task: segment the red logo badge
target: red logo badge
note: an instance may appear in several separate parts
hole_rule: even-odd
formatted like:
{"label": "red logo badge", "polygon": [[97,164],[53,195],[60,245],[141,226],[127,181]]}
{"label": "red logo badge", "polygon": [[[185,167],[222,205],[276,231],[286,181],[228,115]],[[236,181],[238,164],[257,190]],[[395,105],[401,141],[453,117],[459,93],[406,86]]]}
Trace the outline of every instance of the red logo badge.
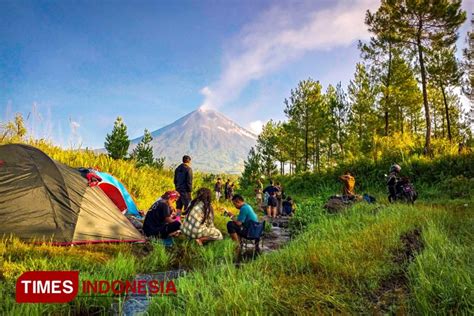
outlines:
{"label": "red logo badge", "polygon": [[79,271],[30,271],[22,274],[18,279],[16,283],[16,302],[21,303],[66,303],[72,301],[78,293],[79,279]]}

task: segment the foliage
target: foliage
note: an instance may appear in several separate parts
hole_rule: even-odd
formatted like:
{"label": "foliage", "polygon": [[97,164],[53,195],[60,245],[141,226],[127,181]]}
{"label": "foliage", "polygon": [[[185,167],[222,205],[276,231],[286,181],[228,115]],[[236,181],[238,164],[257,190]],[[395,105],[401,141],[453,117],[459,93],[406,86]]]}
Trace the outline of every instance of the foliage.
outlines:
{"label": "foliage", "polygon": [[10,140],[12,142],[19,142],[23,141],[24,137],[25,137],[27,132],[23,118],[23,116],[19,113],[17,113],[14,120],[9,122],[3,123],[0,122],[0,143],[6,140]]}
{"label": "foliage", "polygon": [[153,152],[153,148],[151,144],[150,144],[153,139],[150,132],[145,128],[143,137],[134,150],[133,150],[130,158],[135,159],[138,167],[146,165],[152,165],[154,162]]}
{"label": "foliage", "polygon": [[410,52],[409,56],[420,72],[426,128],[425,145],[425,153],[431,153],[431,113],[428,101],[428,94],[427,90],[430,79],[427,75],[427,67],[430,63],[425,54],[431,49],[450,48],[455,44],[457,37],[457,31],[466,18],[466,14],[461,8],[461,0],[449,1],[429,1],[406,0],[402,1],[383,1],[375,13],[368,12],[368,17],[366,21],[370,27],[369,30],[380,40],[389,39],[388,43],[395,43]]}
{"label": "foliage", "polygon": [[244,163],[244,170],[242,173],[240,182],[242,186],[247,187],[247,188],[253,186],[256,181],[262,176],[261,165],[261,156],[259,152],[253,147],[252,147],[250,151],[247,159]]}
{"label": "foliage", "polygon": [[114,159],[123,159],[126,157],[130,143],[130,141],[127,132],[127,128],[123,121],[119,115],[116,120],[111,134],[107,134],[105,143],[104,145],[110,157]]}
{"label": "foliage", "polygon": [[439,187],[442,194],[450,198],[467,198],[474,195],[474,177],[468,178],[462,175],[451,178],[447,178],[441,181]]}

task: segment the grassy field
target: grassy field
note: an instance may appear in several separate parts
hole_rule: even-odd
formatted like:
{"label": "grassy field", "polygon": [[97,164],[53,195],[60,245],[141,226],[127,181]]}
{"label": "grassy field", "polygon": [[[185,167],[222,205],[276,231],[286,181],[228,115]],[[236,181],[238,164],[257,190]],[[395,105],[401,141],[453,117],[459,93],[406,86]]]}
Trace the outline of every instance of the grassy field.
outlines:
{"label": "grassy field", "polygon": [[[0,243],[1,263],[1,276],[0,299],[3,303],[0,312],[19,315],[53,313],[85,313],[89,312],[108,313],[111,302],[121,302],[119,297],[99,298],[79,297],[70,304],[49,305],[29,304],[14,304],[14,286],[16,279],[22,272],[30,270],[81,270],[80,279],[129,279],[139,272],[155,272],[184,267],[194,271],[176,282],[179,295],[164,297],[158,296],[153,299],[149,313],[182,314],[196,314],[204,312],[211,314],[275,314],[355,313],[392,312],[418,314],[472,314],[474,306],[473,268],[474,250],[472,199],[419,201],[415,206],[360,203],[339,215],[327,215],[322,208],[322,199],[314,198],[300,205],[299,213],[293,220],[293,229],[300,231],[285,248],[263,256],[239,268],[234,265],[235,248],[229,239],[200,248],[190,241],[180,240],[170,252],[158,242],[148,245],[102,245],[71,247],[33,246],[11,238]],[[216,221],[222,230],[226,220],[219,214]]]}
{"label": "grassy field", "polygon": [[[192,272],[176,281],[177,296],[154,297],[149,310],[150,314],[306,314],[361,313],[440,314],[457,314],[466,315],[474,313],[474,237],[472,156],[461,157],[462,163],[453,158],[447,158],[449,168],[436,167],[444,173],[432,184],[420,177],[416,183],[421,198],[414,206],[399,204],[387,205],[383,186],[375,186],[381,170],[373,170],[368,179],[357,178],[359,182],[366,182],[359,191],[375,192],[379,204],[360,203],[336,215],[327,214],[322,207],[326,198],[340,190],[334,175],[327,174],[319,178],[313,175],[281,179],[287,190],[298,201],[298,213],[291,221],[290,228],[294,237],[287,246],[238,267],[235,264],[235,246],[228,238],[199,248],[193,241],[179,239],[170,251],[159,242],[144,244],[92,245],[60,247],[24,243],[11,236],[0,241],[0,314],[24,315],[57,314],[108,314],[112,303],[122,304],[124,297],[78,297],[70,304],[15,304],[15,281],[23,272],[35,270],[79,270],[81,280],[119,280],[131,279],[138,273],[156,272],[184,268]],[[65,151],[40,142],[35,144],[54,158],[73,167],[95,166],[118,177],[135,196],[140,208],[146,209],[160,193],[171,188],[171,172],[145,168],[136,168],[131,161],[114,161],[105,156],[97,156],[90,152]],[[215,225],[225,234],[227,218],[222,215],[222,207],[232,208],[229,204],[214,204],[216,211]],[[195,186],[212,186],[212,177],[197,174]],[[423,166],[417,165],[409,166],[414,175],[421,170],[429,170],[429,165]]]}

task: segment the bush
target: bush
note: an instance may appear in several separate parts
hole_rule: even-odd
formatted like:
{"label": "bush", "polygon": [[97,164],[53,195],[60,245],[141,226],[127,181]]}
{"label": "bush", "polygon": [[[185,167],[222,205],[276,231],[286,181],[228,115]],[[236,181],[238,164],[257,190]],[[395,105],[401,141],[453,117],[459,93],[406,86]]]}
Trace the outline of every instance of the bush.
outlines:
{"label": "bush", "polygon": [[466,198],[474,194],[474,178],[467,178],[461,175],[453,178],[448,178],[441,182],[439,187],[441,192],[442,192],[451,198]]}

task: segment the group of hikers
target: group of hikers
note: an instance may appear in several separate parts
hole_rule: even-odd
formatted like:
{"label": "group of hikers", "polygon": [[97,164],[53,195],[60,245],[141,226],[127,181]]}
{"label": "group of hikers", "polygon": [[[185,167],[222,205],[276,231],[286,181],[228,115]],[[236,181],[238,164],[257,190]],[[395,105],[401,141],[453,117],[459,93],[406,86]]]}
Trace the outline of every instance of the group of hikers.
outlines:
{"label": "group of hikers", "polygon": [[[191,199],[191,193],[193,189],[193,174],[191,166],[191,157],[187,155],[183,157],[183,163],[176,168],[174,176],[174,180],[175,190],[165,192],[150,208],[146,214],[143,226],[143,231],[147,237],[154,237],[164,239],[177,236],[182,233],[189,238],[194,239],[199,246],[208,241],[223,239],[222,233],[214,226],[214,211],[211,203],[212,193],[210,189],[206,188],[201,188],[197,190],[195,199]],[[234,194],[232,190],[230,195],[226,194],[226,199],[230,199],[235,208],[239,210],[239,215],[235,216],[232,212],[226,211],[226,215],[230,217],[230,221],[227,224],[227,230],[232,239],[238,243],[241,237],[247,236],[247,228],[251,222],[258,222],[258,216],[250,205],[246,203],[243,197],[238,194]],[[216,199],[220,200],[221,196],[222,182],[220,177],[215,187]],[[228,186],[233,188],[233,184],[228,181]]]}
{"label": "group of hikers", "polygon": [[[214,211],[211,203],[212,193],[209,188],[201,188],[197,190],[195,198],[192,199],[191,194],[193,190],[193,172],[191,166],[191,156],[185,155],[180,165],[175,169],[174,178],[175,190],[165,192],[150,208],[145,217],[143,225],[143,230],[146,236],[165,239],[176,236],[182,233],[189,238],[193,239],[200,245],[208,241],[223,239],[222,233],[214,225]],[[246,237],[248,228],[252,223],[258,223],[258,217],[252,206],[248,204],[242,196],[234,193],[234,184],[229,179],[223,186],[222,179],[218,178],[214,186],[215,199],[220,202],[223,188],[225,200],[230,200],[240,214],[236,216],[231,212],[226,210],[225,215],[231,217],[227,225],[227,230],[233,241],[239,242],[241,237]],[[254,189],[257,206],[265,213],[266,220],[271,220],[281,216],[292,216],[295,212],[295,204],[290,196],[286,197],[281,183],[270,180],[269,185],[264,188],[259,178]],[[389,201],[392,202],[399,197],[400,191],[404,189],[407,180],[398,177],[401,169],[399,165],[395,164],[390,168],[390,173],[387,178],[387,184],[389,192]],[[347,171],[339,178],[343,184],[342,199],[352,201],[359,198],[355,193],[355,179],[351,171]]]}
{"label": "group of hikers", "polygon": [[219,177],[216,182],[214,186],[215,198],[216,196],[216,201],[220,201],[222,196],[222,191],[224,191],[224,199],[230,201],[231,201],[233,196],[234,196],[235,184],[228,179],[227,180],[223,188],[222,183],[222,178]]}
{"label": "group of hikers", "polygon": [[283,188],[280,182],[273,183],[275,182],[271,179],[267,187],[263,188],[263,185],[260,179],[258,179],[254,190],[256,202],[262,211],[266,214],[267,218],[272,219],[281,216],[290,216],[294,215],[295,209],[295,204],[293,200],[290,196],[286,197],[285,196]]}

